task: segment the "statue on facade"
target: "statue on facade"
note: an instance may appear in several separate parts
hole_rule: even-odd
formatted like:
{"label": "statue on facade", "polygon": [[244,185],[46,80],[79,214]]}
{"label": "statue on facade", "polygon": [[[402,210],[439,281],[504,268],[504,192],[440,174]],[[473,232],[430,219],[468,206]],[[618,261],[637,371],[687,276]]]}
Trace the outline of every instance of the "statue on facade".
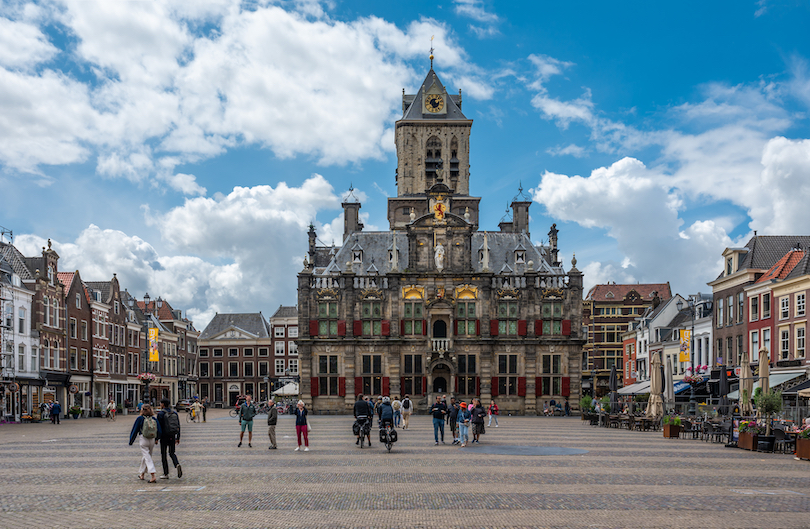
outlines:
{"label": "statue on facade", "polygon": [[440,271],[442,271],[444,267],[445,250],[442,244],[438,243],[435,249],[435,254],[434,258],[436,267]]}

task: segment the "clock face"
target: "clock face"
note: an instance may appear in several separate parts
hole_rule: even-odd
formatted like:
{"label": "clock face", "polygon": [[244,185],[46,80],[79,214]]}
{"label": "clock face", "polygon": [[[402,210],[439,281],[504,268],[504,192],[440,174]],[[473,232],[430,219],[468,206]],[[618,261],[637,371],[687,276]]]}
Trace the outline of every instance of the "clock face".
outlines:
{"label": "clock face", "polygon": [[441,95],[435,94],[431,94],[426,97],[426,102],[425,106],[428,112],[437,113],[443,109],[444,103],[443,99]]}

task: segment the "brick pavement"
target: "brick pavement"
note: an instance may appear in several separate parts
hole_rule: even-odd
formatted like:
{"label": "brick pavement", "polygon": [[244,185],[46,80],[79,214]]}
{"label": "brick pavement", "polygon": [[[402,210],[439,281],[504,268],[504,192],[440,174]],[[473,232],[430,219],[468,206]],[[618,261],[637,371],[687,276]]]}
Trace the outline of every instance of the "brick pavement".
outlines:
{"label": "brick pavement", "polygon": [[373,437],[373,448],[360,450],[353,442],[350,417],[314,416],[310,453],[296,452],[292,417],[282,416],[278,428],[279,450],[269,451],[263,417],[257,418],[254,447],[237,448],[238,424],[223,410],[214,410],[205,424],[183,424],[183,438],[178,450],[185,476],[151,485],[136,479],[139,450],[126,444],[133,417],[121,417],[113,424],[101,419],[67,420],[57,427],[49,423],[0,426],[0,456],[4,475],[0,483],[0,527],[143,527],[142,515],[154,521],[154,526],[171,528],[226,527],[647,527],[704,528],[760,527],[803,528],[810,526],[810,463],[795,461],[791,456],[755,453],[692,440],[665,440],[660,433],[593,428],[574,418],[501,417],[500,428],[488,428],[481,447],[517,445],[587,449],[580,455],[516,456],[483,454],[474,447],[434,446],[431,420],[423,415],[412,418],[410,431],[402,431],[392,453],[388,454]]}

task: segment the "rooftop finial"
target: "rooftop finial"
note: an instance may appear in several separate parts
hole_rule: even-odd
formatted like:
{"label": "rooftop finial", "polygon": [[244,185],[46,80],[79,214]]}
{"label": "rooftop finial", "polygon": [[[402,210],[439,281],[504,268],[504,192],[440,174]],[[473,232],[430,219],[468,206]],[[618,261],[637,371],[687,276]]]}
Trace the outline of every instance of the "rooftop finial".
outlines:
{"label": "rooftop finial", "polygon": [[432,34],[431,39],[430,57],[429,55],[430,61],[430,67],[432,70],[433,66],[433,61],[434,57],[433,52],[434,52],[433,43],[434,37]]}

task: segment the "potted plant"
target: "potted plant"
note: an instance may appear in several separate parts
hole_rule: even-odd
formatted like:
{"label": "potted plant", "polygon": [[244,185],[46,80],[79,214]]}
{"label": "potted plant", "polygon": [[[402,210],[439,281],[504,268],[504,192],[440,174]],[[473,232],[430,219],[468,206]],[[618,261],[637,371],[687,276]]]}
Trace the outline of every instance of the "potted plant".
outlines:
{"label": "potted plant", "polygon": [[810,426],[808,426],[803,429],[797,434],[796,445],[796,457],[802,459],[810,459]]}
{"label": "potted plant", "polygon": [[752,420],[750,421],[741,421],[739,425],[739,434],[737,446],[740,448],[750,450],[756,450],[761,436],[765,434],[766,428]]}
{"label": "potted plant", "polygon": [[606,395],[602,397],[601,401],[601,407],[604,412],[608,413],[611,411],[610,402],[610,397]]}
{"label": "potted plant", "polygon": [[669,415],[665,415],[663,419],[663,438],[678,438],[680,434],[681,421],[680,417],[670,417]]}
{"label": "potted plant", "polygon": [[74,420],[79,418],[80,415],[82,411],[80,406],[74,405],[69,408],[69,413],[73,418]]}
{"label": "potted plant", "polygon": [[592,411],[592,396],[586,395],[581,398],[579,402],[580,406],[582,421],[587,419],[586,413]]}

